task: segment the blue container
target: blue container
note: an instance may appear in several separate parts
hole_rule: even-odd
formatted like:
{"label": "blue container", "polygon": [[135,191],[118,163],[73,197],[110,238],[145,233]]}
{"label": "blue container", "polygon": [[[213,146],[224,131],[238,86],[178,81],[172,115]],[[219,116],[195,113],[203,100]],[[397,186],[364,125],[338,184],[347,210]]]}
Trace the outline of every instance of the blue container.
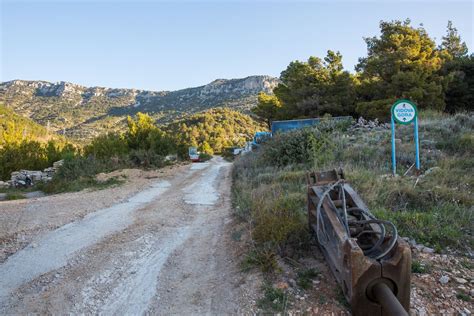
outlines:
{"label": "blue container", "polygon": [[291,120],[281,121],[274,121],[273,120],[271,130],[273,135],[277,132],[284,132],[296,129],[299,129],[316,125],[320,122],[320,118],[314,118],[312,119]]}
{"label": "blue container", "polygon": [[[273,121],[271,129],[272,134],[279,132],[286,132],[291,130],[314,126],[320,123],[321,118],[312,118],[308,119],[289,120],[281,121]],[[342,117],[336,117],[330,118],[327,120],[349,120],[353,118],[349,116],[344,116]]]}

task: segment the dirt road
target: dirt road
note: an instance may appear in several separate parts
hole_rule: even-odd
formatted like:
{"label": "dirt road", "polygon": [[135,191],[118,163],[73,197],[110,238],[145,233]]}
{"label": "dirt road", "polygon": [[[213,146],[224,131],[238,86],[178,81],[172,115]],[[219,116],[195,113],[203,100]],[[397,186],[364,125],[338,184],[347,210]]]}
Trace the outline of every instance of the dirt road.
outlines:
{"label": "dirt road", "polygon": [[[9,247],[10,253],[0,266],[0,314],[51,313],[56,314],[75,313],[130,314],[228,314],[245,313],[251,309],[250,298],[255,291],[255,282],[246,283],[246,277],[240,273],[229,230],[230,222],[230,164],[218,157],[209,162],[178,167],[127,188],[82,193],[66,194],[18,202],[1,202],[2,216],[3,250]],[[55,223],[54,229],[47,229],[45,218]],[[17,246],[22,238],[27,240],[21,248]],[[71,204],[69,213],[67,203],[68,199]]]}

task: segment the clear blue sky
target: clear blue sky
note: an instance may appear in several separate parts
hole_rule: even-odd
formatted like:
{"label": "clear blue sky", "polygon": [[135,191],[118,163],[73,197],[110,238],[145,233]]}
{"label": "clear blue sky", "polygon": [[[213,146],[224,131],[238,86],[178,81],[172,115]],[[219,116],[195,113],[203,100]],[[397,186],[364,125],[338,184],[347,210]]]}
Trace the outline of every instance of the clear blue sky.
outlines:
{"label": "clear blue sky", "polygon": [[122,88],[135,88],[153,90],[172,90],[205,84],[217,78],[235,78],[258,74],[278,76],[291,60],[304,60],[311,55],[323,57],[328,49],[338,50],[343,54],[345,67],[352,71],[359,58],[367,53],[363,37],[379,35],[378,21],[411,18],[413,26],[422,23],[432,37],[439,41],[444,34],[448,20],[452,20],[472,53],[473,47],[473,5],[471,1],[460,2],[450,1],[328,1],[200,1],[116,1],[108,0],[86,1],[43,1],[1,0],[1,58],[0,81],[16,79],[59,81],[69,81],[89,86],[93,85]]}

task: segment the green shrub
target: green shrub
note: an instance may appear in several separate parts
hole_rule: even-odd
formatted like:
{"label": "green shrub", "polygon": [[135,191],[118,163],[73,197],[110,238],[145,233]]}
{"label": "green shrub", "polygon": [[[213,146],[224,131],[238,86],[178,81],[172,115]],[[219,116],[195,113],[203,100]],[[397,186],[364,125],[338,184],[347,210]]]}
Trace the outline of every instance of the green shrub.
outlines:
{"label": "green shrub", "polygon": [[271,272],[277,268],[276,254],[274,249],[275,248],[268,244],[259,247],[252,250],[246,255],[241,263],[241,267],[243,271],[248,271],[255,267],[259,268],[265,272]]}
{"label": "green shrub", "polygon": [[23,169],[32,170],[42,170],[52,165],[54,162],[69,156],[74,156],[77,152],[76,148],[69,144],[63,145],[61,146],[52,141],[45,144],[35,141],[24,141],[20,143],[7,143],[4,147],[0,147],[0,179],[6,180],[10,178],[11,172]]}
{"label": "green shrub", "polygon": [[97,158],[102,160],[109,159],[112,157],[123,157],[128,154],[130,150],[128,146],[126,141],[123,136],[115,133],[103,135],[97,137],[93,139],[91,143],[84,148],[84,152],[86,156],[92,155]]}
{"label": "green shrub", "polygon": [[277,134],[269,141],[263,145],[263,151],[261,159],[270,165],[281,167],[294,164],[310,164],[314,167],[320,166],[330,161],[334,158],[334,148],[326,133],[321,132],[318,128],[306,128],[289,133],[281,133]]}
{"label": "green shrub", "polygon": [[234,161],[235,159],[234,152],[234,148],[237,148],[235,147],[227,147],[222,150],[221,156],[227,161]]}
{"label": "green shrub", "polygon": [[412,262],[411,271],[413,273],[417,273],[421,274],[430,273],[432,268],[431,265],[428,264],[417,260],[413,260]]}
{"label": "green shrub", "polygon": [[213,156],[209,154],[205,153],[200,153],[199,156],[200,161],[207,161],[211,159],[212,159]]}
{"label": "green shrub", "polygon": [[267,283],[263,287],[264,297],[258,300],[257,303],[258,307],[268,311],[283,312],[287,304],[288,297],[283,290],[277,288],[273,288],[272,285]]}
{"label": "green shrub", "polygon": [[273,186],[270,187],[264,186],[254,192],[252,199],[252,209],[251,213],[253,226],[252,237],[259,243],[271,242],[281,247],[285,247],[287,243],[291,241],[291,237],[307,232],[306,228],[304,212],[305,200],[305,195],[302,193],[293,193],[289,194],[284,192],[281,187]]}
{"label": "green shrub", "polygon": [[442,249],[449,246],[461,249],[474,246],[473,240],[467,233],[472,230],[473,212],[469,209],[449,203],[444,203],[431,208],[414,210],[408,210],[401,212],[388,211],[384,209],[376,209],[372,211],[377,217],[392,221],[397,227],[401,236],[408,236],[425,245],[436,247]]}
{"label": "green shrub", "polygon": [[470,133],[465,133],[461,134],[457,133],[451,133],[441,138],[437,141],[436,145],[438,149],[444,150],[450,153],[465,154],[474,154],[474,134],[469,132]]}
{"label": "green shrub", "polygon": [[174,141],[171,136],[159,129],[153,129],[148,136],[147,141],[151,145],[149,146],[150,150],[158,155],[165,157],[165,156],[176,153],[176,145]]}
{"label": "green shrub", "polygon": [[131,150],[129,157],[130,161],[137,167],[149,168],[154,167],[159,168],[165,166],[165,162],[164,157],[151,150],[140,149],[136,150]]}
{"label": "green shrub", "polygon": [[38,188],[47,193],[54,193],[83,190],[84,188],[93,187],[101,188],[120,183],[117,179],[110,179],[106,182],[100,183],[95,178],[98,173],[103,172],[108,172],[119,168],[121,162],[107,161],[101,161],[92,156],[86,157],[76,157],[65,159],[63,164],[50,182],[38,186]]}
{"label": "green shrub", "polygon": [[312,280],[317,277],[319,273],[316,269],[312,268],[308,269],[307,269],[300,271],[298,271],[297,275],[297,279],[296,281],[299,286],[304,289],[309,289],[312,285]]}
{"label": "green shrub", "polygon": [[91,156],[91,157],[84,158],[80,157],[71,159],[65,159],[63,164],[53,178],[61,179],[67,181],[72,181],[78,179],[82,177],[94,177],[97,173],[105,171],[107,169],[103,163],[99,160]]}

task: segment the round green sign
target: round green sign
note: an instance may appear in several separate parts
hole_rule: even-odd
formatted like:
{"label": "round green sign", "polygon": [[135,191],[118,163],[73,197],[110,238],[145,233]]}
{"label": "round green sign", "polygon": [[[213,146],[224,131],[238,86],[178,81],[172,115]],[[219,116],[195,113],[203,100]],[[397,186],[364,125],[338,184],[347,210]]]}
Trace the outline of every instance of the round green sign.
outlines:
{"label": "round green sign", "polygon": [[391,108],[391,114],[394,120],[398,123],[407,125],[411,123],[416,119],[417,115],[417,109],[414,103],[408,100],[402,99],[396,101]]}

